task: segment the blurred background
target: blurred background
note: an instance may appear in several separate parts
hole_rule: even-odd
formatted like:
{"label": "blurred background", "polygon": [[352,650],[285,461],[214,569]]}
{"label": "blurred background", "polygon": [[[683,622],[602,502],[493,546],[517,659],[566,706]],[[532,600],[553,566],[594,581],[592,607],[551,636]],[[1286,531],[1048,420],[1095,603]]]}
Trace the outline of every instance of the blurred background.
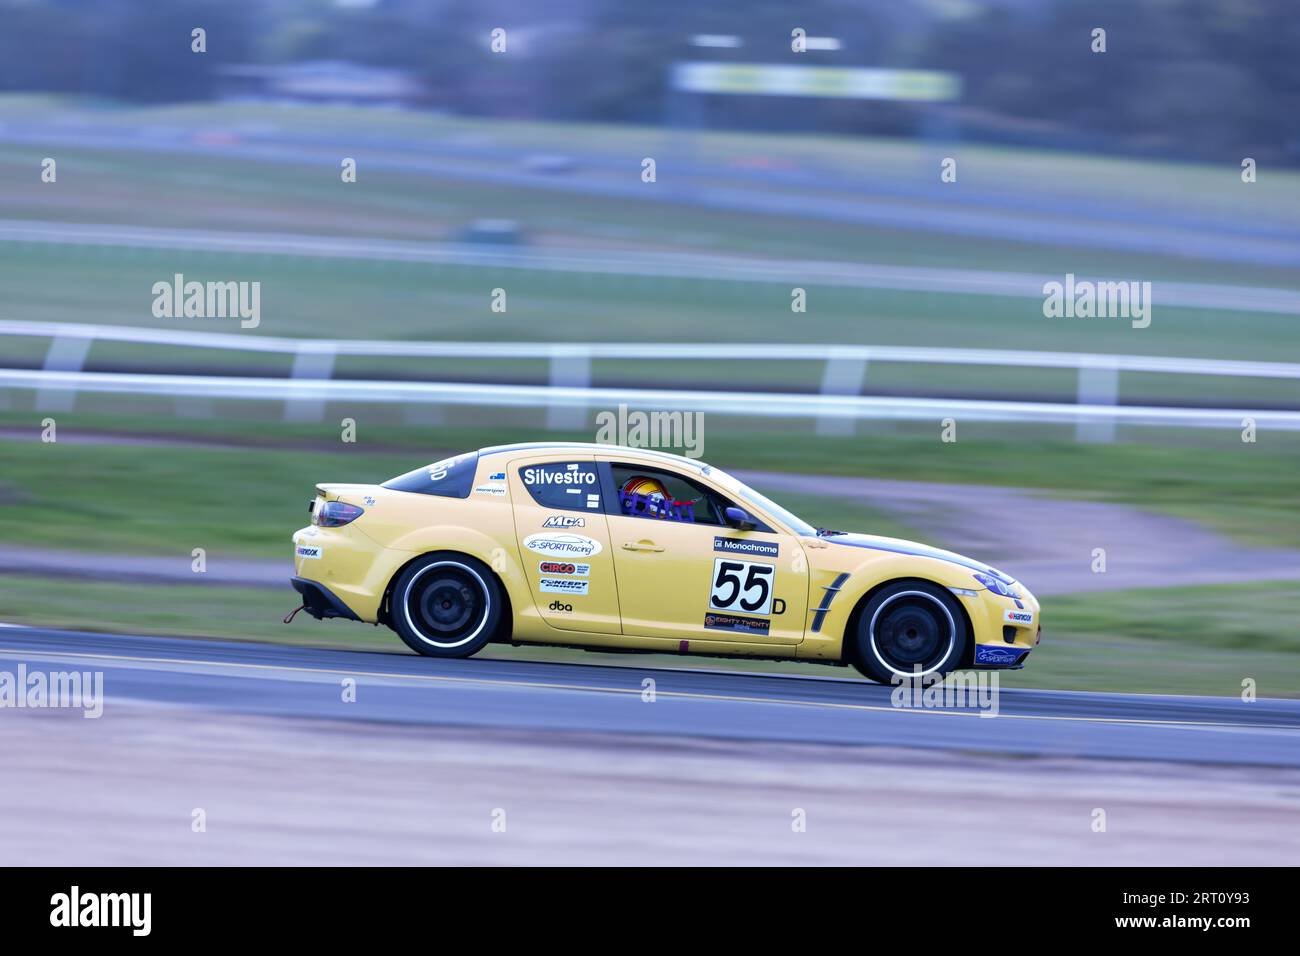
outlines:
{"label": "blurred background", "polygon": [[[1243,676],[1269,676],[1264,696],[1298,694],[1300,272],[1300,25],[1282,0],[941,0],[745,4],[744,10],[677,3],[384,0],[0,0],[0,518],[0,621],[123,631],[400,648],[392,636],[341,622],[286,629],[290,538],[316,481],[380,481],[447,454],[504,441],[595,437],[595,413],[622,405],[704,412],[703,455],[821,525],[904,536],[974,553],[1014,573],[1044,598],[1046,644],[1008,685],[1236,695]],[[1067,278],[1152,283],[1151,321],[1045,317],[1043,285]],[[260,319],[157,317],[154,283],[260,282]]]}

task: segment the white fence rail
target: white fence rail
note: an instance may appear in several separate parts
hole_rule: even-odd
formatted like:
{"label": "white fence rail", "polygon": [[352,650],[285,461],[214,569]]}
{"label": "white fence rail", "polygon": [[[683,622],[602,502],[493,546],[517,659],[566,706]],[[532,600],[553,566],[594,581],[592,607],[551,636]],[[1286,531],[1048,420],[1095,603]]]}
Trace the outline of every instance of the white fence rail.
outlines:
{"label": "white fence rail", "polygon": [[[1076,353],[880,346],[769,344],[409,342],[360,340],[302,340],[255,335],[44,322],[0,321],[0,335],[51,339],[42,370],[0,369],[0,388],[35,389],[42,409],[70,408],[78,392],[154,395],[193,400],[228,399],[283,400],[289,420],[320,420],[326,401],[548,408],[549,427],[583,427],[589,409],[625,403],[648,409],[713,411],[722,414],[816,418],[820,432],[850,431],[856,419],[932,420],[950,415],[976,421],[1074,423],[1080,440],[1111,440],[1117,424],[1239,428],[1247,416],[1262,426],[1300,431],[1300,411],[1281,411],[1117,405],[1121,372],[1137,372],[1300,381],[1300,364]],[[1077,403],[872,397],[859,395],[870,362],[1072,369],[1077,372]],[[820,394],[664,389],[592,388],[591,361],[599,359],[651,361],[824,361]],[[82,372],[91,345],[96,341],[292,355],[292,370],[288,378]],[[331,377],[335,356],[424,358],[535,359],[549,361],[549,386],[337,380]]]}

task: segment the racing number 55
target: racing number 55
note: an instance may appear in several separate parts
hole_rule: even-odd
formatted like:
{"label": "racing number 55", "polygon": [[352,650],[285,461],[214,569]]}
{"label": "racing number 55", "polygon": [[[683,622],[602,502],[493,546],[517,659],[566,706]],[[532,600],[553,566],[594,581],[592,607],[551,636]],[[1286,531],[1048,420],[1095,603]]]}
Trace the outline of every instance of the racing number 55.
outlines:
{"label": "racing number 55", "polygon": [[710,599],[710,609],[722,611],[740,611],[765,617],[771,614],[775,565],[736,561],[718,558],[715,562]]}

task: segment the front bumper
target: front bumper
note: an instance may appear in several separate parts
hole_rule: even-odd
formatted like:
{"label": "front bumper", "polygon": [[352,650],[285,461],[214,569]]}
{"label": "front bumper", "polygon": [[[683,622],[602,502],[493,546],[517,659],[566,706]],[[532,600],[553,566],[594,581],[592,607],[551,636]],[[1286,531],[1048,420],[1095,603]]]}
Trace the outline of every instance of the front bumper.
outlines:
{"label": "front bumper", "polygon": [[1032,651],[1041,641],[1040,606],[1036,598],[1021,585],[1016,584],[1018,598],[1010,598],[983,590],[973,608],[968,604],[975,630],[975,644],[970,665],[977,669],[1021,669]]}
{"label": "front bumper", "polygon": [[358,616],[331,591],[320,583],[304,578],[295,576],[290,579],[292,586],[302,596],[304,610],[319,621],[326,618],[343,618],[351,620],[361,620]]}

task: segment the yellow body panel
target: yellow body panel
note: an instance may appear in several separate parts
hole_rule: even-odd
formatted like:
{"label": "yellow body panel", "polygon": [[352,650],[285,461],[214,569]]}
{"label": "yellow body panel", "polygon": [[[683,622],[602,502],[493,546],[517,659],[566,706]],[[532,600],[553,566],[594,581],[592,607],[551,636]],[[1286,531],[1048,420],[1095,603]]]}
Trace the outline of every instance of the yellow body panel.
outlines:
{"label": "yellow body panel", "polygon": [[[972,571],[987,566],[912,543],[883,538],[802,536],[751,500],[742,506],[770,530],[750,530],[629,516],[609,507],[610,485],[601,483],[600,465],[611,462],[677,472],[731,500],[735,490],[697,463],[647,450],[558,444],[482,450],[468,497],[443,497],[368,485],[318,485],[318,500],[343,502],[365,508],[362,518],[338,528],[308,526],[294,533],[296,575],[324,586],[363,622],[382,622],[387,588],[408,562],[428,552],[453,551],[480,559],[497,575],[511,603],[511,641],[695,653],[785,657],[840,663],[854,610],[879,586],[902,579],[919,579],[951,589],[967,614],[974,643],[1015,652],[1033,648],[1040,632],[1039,603],[1019,584],[1016,598],[1001,596],[977,583]],[[538,502],[528,480],[550,482],[542,493],[559,507]],[[1013,627],[1012,640],[1004,639],[1004,627]]]}

